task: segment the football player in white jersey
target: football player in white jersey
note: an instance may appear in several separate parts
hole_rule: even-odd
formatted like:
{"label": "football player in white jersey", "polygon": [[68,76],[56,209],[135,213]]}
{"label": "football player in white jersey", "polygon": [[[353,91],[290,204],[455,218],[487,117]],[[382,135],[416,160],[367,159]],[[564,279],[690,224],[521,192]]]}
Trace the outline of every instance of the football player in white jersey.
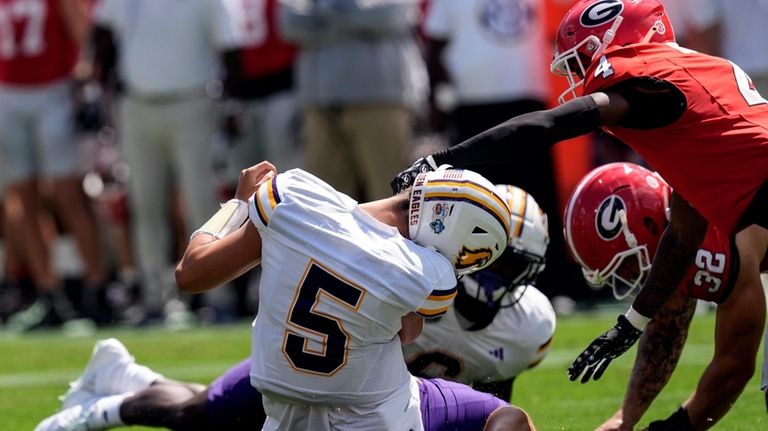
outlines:
{"label": "football player in white jersey", "polygon": [[177,269],[177,283],[182,290],[195,293],[210,290],[260,263],[262,267],[259,313],[253,324],[251,384],[262,393],[267,418],[263,430],[321,430],[340,429],[423,430],[418,380],[407,372],[399,342],[415,339],[423,327],[423,316],[439,316],[448,309],[456,293],[455,278],[489,266],[505,249],[511,223],[508,206],[488,181],[471,171],[443,169],[419,176],[410,190],[389,198],[360,205],[305,171],[295,169],[279,175],[272,164],[263,162],[242,172],[235,198],[229,202],[195,233]]}
{"label": "football player in white jersey", "polygon": [[497,189],[507,200],[512,216],[511,234],[505,253],[489,267],[460,279],[458,283],[458,294],[452,309],[438,319],[428,319],[421,334],[413,343],[403,346],[409,370],[415,375],[434,378],[438,377],[461,382],[505,400],[511,400],[514,379],[518,374],[538,364],[548,352],[555,328],[555,313],[547,297],[533,286],[538,275],[544,269],[546,251],[549,241],[547,217],[531,195],[519,188],[500,184]]}

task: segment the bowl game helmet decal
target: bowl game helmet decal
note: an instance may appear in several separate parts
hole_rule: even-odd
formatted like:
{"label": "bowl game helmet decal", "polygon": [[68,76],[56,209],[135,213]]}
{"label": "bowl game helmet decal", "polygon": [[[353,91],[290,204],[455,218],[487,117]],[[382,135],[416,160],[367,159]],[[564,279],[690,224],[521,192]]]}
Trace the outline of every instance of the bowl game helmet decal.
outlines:
{"label": "bowl game helmet decal", "polygon": [[507,206],[495,190],[493,184],[479,174],[468,170],[440,168],[436,171],[422,173],[417,176],[411,191],[409,209],[409,236],[415,242],[423,246],[434,248],[449,260],[454,266],[457,275],[464,275],[486,267],[499,257],[505,248],[510,229],[510,214]]}

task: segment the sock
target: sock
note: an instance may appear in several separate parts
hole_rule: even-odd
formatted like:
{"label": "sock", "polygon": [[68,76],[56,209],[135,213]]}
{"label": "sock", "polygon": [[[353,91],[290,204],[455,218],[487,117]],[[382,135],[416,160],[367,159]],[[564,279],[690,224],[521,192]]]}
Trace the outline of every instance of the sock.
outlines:
{"label": "sock", "polygon": [[98,399],[91,408],[87,418],[87,424],[90,429],[105,429],[125,425],[120,415],[120,407],[125,399],[133,395],[133,391],[120,394],[108,396]]}

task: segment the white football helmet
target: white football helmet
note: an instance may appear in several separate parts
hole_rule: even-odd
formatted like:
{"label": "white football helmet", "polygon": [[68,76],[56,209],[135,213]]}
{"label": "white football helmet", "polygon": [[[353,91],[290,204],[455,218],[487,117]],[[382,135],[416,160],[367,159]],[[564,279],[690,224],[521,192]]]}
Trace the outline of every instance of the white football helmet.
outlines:
{"label": "white football helmet", "polygon": [[497,185],[496,190],[504,199],[511,212],[511,226],[509,239],[506,250],[500,259],[487,269],[470,275],[471,281],[464,281],[463,286],[469,296],[492,307],[494,303],[503,306],[514,305],[515,300],[501,302],[502,298],[517,287],[534,284],[537,277],[545,267],[547,249],[549,244],[548,219],[546,215],[532,196],[520,188],[509,185]]}
{"label": "white football helmet", "polygon": [[438,170],[419,174],[416,178],[410,194],[409,215],[409,237],[417,244],[435,249],[448,259],[454,266],[457,276],[465,275],[486,267],[498,258],[504,251],[509,235],[511,222],[509,210],[503,199],[497,192],[493,184],[477,173],[467,170],[438,168]]}

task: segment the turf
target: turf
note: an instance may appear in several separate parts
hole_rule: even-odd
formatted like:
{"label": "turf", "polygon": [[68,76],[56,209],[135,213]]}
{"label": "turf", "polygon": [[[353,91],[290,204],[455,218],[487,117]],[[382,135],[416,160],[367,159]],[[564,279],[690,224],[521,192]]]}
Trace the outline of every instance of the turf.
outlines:
{"label": "turf", "polygon": [[[94,340],[112,336],[122,340],[139,362],[146,364],[170,378],[207,383],[237,361],[248,355],[250,347],[249,324],[243,322],[232,326],[208,327],[179,330],[155,329],[112,329],[85,336],[71,337],[59,331],[44,332],[21,336],[0,333],[0,430],[31,430],[38,421],[55,411],[58,406],[57,396],[65,390],[67,382],[77,376],[88,359]],[[537,368],[520,376],[515,385],[514,403],[524,407],[533,417],[539,430],[591,430],[612,414],[619,405],[634,356],[634,350],[615,361],[600,381],[583,385],[568,381],[565,370],[570,362],[590,340],[611,324],[613,316],[605,314],[580,314],[559,318],[551,353]],[[667,417],[689,394],[712,355],[714,313],[697,315],[694,321],[688,343],[673,379],[641,422],[644,427],[651,420]],[[759,390],[759,370],[728,415],[713,429],[730,431],[768,429],[768,419],[762,394]]]}

